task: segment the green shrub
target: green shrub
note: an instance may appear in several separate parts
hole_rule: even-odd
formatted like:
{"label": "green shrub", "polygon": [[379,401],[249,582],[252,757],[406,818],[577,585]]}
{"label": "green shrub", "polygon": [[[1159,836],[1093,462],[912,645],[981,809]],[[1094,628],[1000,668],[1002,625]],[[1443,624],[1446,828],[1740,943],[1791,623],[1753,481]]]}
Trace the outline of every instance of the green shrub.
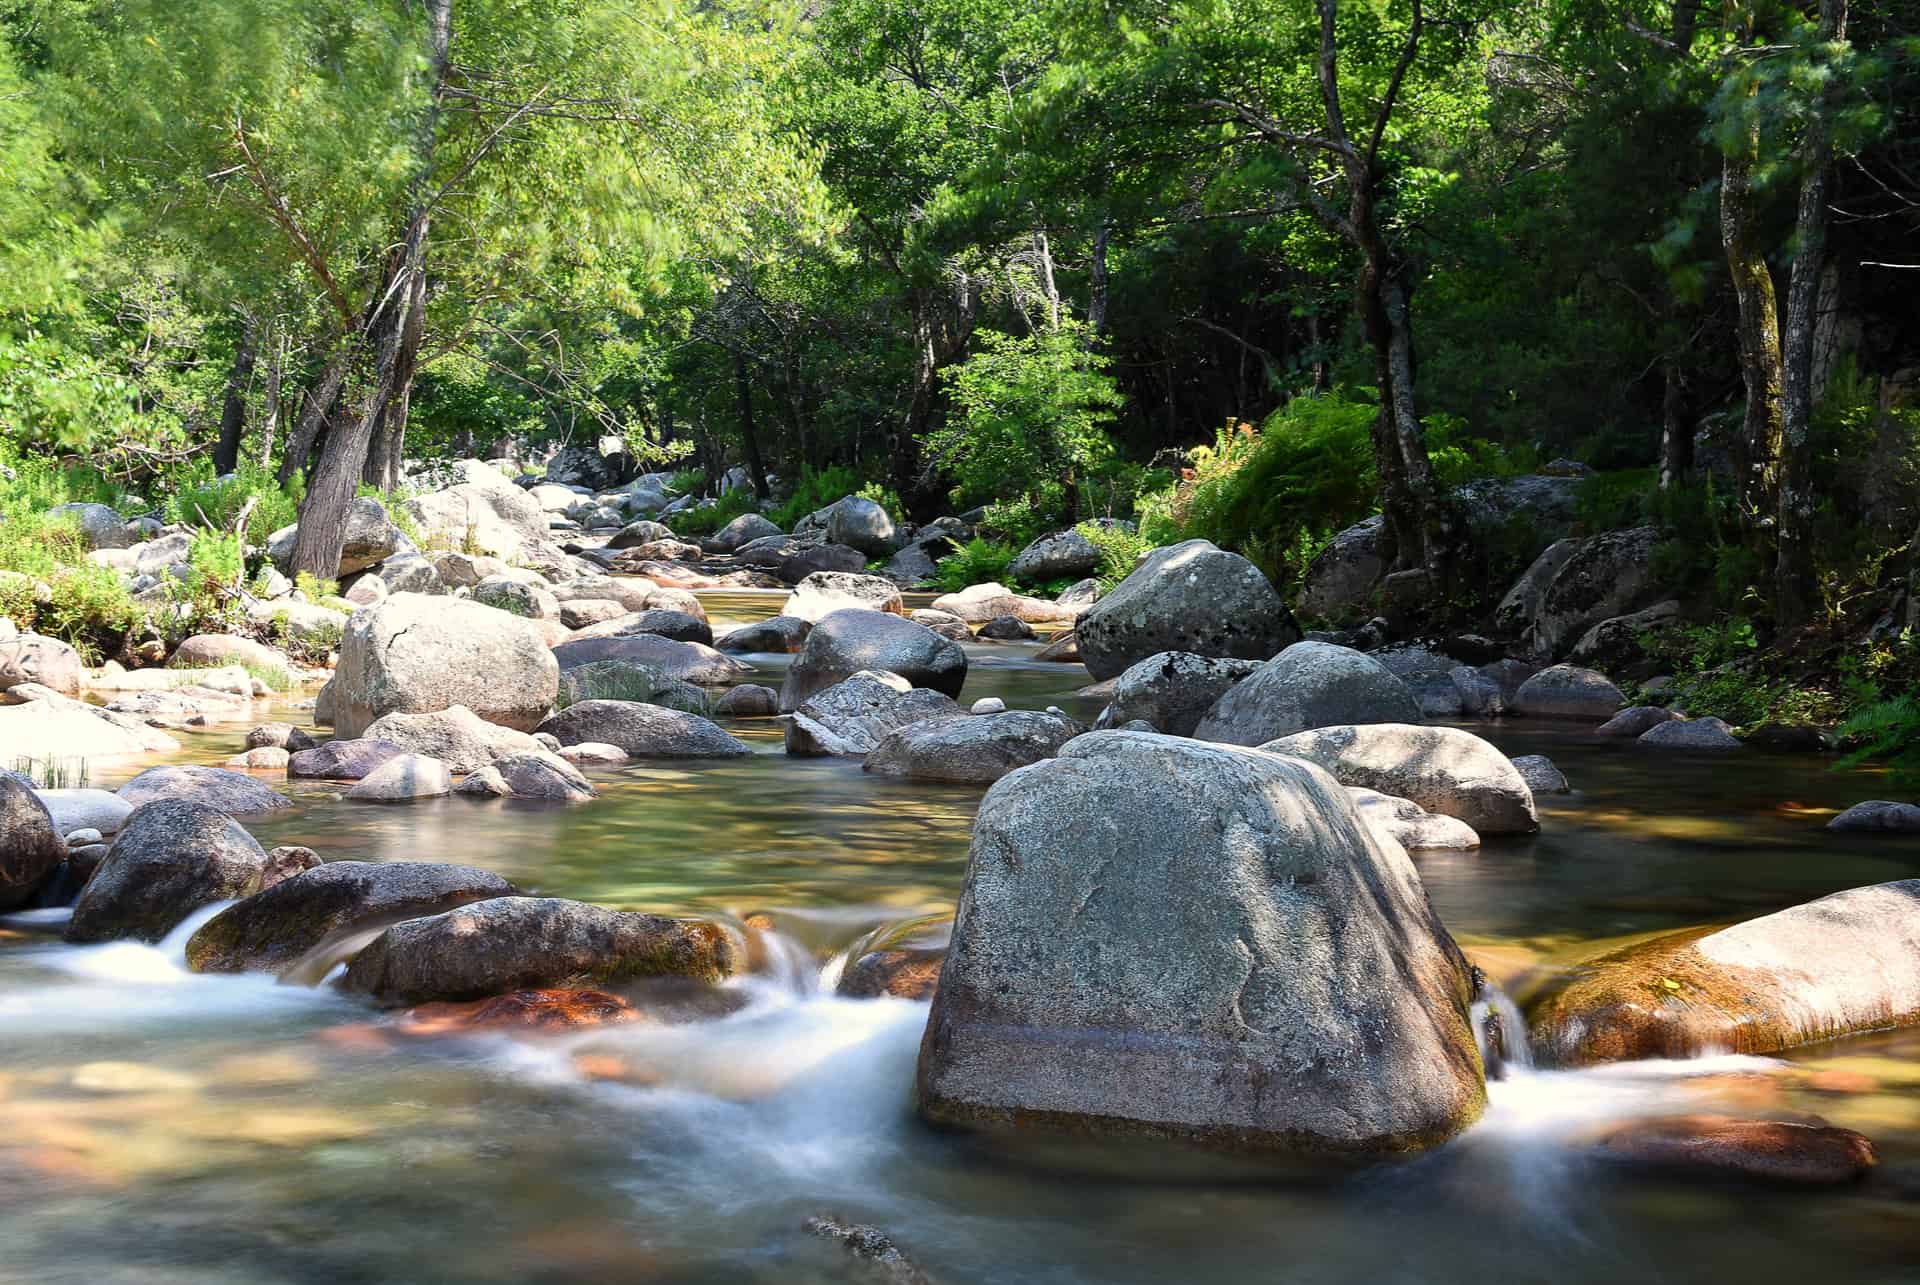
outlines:
{"label": "green shrub", "polygon": [[934,581],[943,592],[956,592],[975,584],[993,582],[1004,582],[1008,566],[1019,551],[1010,544],[977,536],[937,563]]}
{"label": "green shrub", "polygon": [[675,534],[685,537],[713,534],[741,515],[758,510],[750,487],[740,487],[721,496],[711,504],[704,505],[675,514],[670,525]]}
{"label": "green shrub", "polygon": [[[844,465],[835,465],[819,470],[803,470],[792,494],[787,500],[767,512],[769,519],[786,531],[790,531],[802,519],[848,495],[861,494],[867,484],[857,471]],[[871,496],[897,518],[900,513],[897,498],[883,498]]]}
{"label": "green shrub", "polygon": [[669,482],[669,489],[678,495],[695,494],[704,486],[705,474],[701,469],[684,469],[674,473]]}
{"label": "green shrub", "polygon": [[211,462],[203,459],[194,462],[175,482],[174,489],[165,506],[166,520],[193,527],[229,531],[248,501],[256,501],[248,517],[244,538],[249,545],[264,546],[270,533],[295,523],[304,485],[296,480],[283,489],[270,471],[252,462],[242,461],[231,476],[223,480],[214,476]]}
{"label": "green shrub", "polygon": [[1920,699],[1910,693],[1871,703],[1858,710],[1839,726],[1838,732],[1849,745],[1849,751],[1836,766],[1853,767],[1872,761],[1884,763],[1904,785],[1920,777]]}
{"label": "green shrub", "polygon": [[1157,547],[1145,536],[1116,527],[1084,521],[1075,529],[1093,544],[1100,553],[1100,562],[1094,574],[1103,593],[1110,590],[1132,572],[1140,556]]}

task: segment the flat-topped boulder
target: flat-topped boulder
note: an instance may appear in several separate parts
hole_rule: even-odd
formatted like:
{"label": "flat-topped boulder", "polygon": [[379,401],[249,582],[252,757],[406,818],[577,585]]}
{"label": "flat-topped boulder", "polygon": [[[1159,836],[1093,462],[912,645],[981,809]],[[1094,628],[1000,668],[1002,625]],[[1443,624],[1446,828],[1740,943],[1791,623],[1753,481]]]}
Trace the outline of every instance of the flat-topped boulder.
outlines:
{"label": "flat-topped boulder", "polygon": [[1204,740],[1252,746],[1318,727],[1372,723],[1418,723],[1423,715],[1418,700],[1402,680],[1369,655],[1335,644],[1307,641],[1292,645],[1226,690],[1198,722],[1192,735]]}
{"label": "flat-topped boulder", "polygon": [[821,571],[810,574],[800,581],[782,607],[780,615],[816,622],[832,612],[843,609],[863,609],[905,615],[903,601],[897,585],[886,577],[835,571]]}
{"label": "flat-topped boulder", "polygon": [[1018,593],[998,583],[988,582],[936,597],[931,609],[947,613],[970,625],[983,624],[998,618],[1011,617],[1030,624],[1071,623],[1080,612],[1076,607]]}
{"label": "flat-topped boulder", "polygon": [[612,662],[643,666],[664,679],[703,686],[724,686],[751,674],[751,667],[711,647],[696,642],[682,641],[649,632],[570,640],[553,648],[552,656],[561,671]]}
{"label": "flat-topped boulder", "polygon": [[559,665],[533,621],[468,600],[397,593],[379,604],[356,613],[343,634],[333,688],[333,716],[338,734],[354,738],[386,713],[434,713],[460,704],[490,723],[529,732],[545,717],[557,690]]}
{"label": "flat-topped boulder", "polygon": [[1238,555],[1223,551],[1204,540],[1192,540],[1154,550],[1114,589],[1079,615],[1076,630],[1083,662],[1096,679],[1112,678],[1146,656],[1173,651],[1212,657],[1266,660],[1301,639],[1301,631],[1283,600],[1256,566]]}
{"label": "flat-topped boulder", "polygon": [[152,768],[136,776],[117,791],[118,796],[134,808],[163,799],[183,799],[199,803],[230,816],[261,814],[291,808],[293,801],[245,773],[197,765],[171,765]]}
{"label": "flat-topped boulder", "polygon": [[1324,727],[1264,743],[1262,750],[1308,759],[1327,769],[1339,782],[1410,800],[1427,811],[1459,819],[1481,834],[1525,834],[1539,830],[1531,789],[1509,759],[1490,743],[1460,728],[1393,723]]}
{"label": "flat-topped boulder", "polygon": [[949,719],[918,720],[887,733],[866,756],[863,767],[866,772],[918,781],[959,784],[991,784],[1016,769],[1052,757],[1082,729],[1070,720],[1038,711],[1011,711]]}
{"label": "flat-topped boulder", "polygon": [[532,734],[485,721],[464,705],[456,705],[444,710],[428,713],[391,713],[367,726],[363,739],[391,744],[411,753],[438,759],[453,773],[469,773],[506,755],[538,749]]}
{"label": "flat-topped boulder", "polygon": [[899,674],[913,686],[930,688],[950,697],[958,697],[969,665],[964,650],[956,643],[902,617],[886,613],[857,609],[832,612],[816,623],[786,675],[781,692],[782,711],[794,711],[812,695],[865,669]]}
{"label": "flat-topped boulder", "polygon": [[560,711],[538,729],[556,737],[563,746],[585,742],[613,745],[635,758],[726,758],[750,754],[751,748],[703,716],[642,702],[617,700],[585,700]]}
{"label": "flat-topped boulder", "polygon": [[915,1091],[919,1114],[935,1124],[1009,1131],[1180,1138],[1239,1151],[1363,1157],[1407,1152],[1444,1142],[1476,1119],[1484,1103],[1483,1069],[1467,1013],[1474,989],[1471,968],[1434,913],[1410,859],[1360,819],[1344,789],[1319,767],[1299,759],[1142,732],[1096,732],[1074,739],[1055,758],[1015,771],[990,789],[978,814],[952,938],[921,1047]]}
{"label": "flat-topped boulder", "polygon": [[1545,1061],[1564,1066],[1647,1058],[1687,1058],[1719,1053],[1764,1054],[1853,1033],[1920,1022],[1920,878],[1851,889],[1714,932],[1689,931],[1639,943],[1584,964],[1565,987],[1536,1006],[1530,1016],[1535,1050]]}

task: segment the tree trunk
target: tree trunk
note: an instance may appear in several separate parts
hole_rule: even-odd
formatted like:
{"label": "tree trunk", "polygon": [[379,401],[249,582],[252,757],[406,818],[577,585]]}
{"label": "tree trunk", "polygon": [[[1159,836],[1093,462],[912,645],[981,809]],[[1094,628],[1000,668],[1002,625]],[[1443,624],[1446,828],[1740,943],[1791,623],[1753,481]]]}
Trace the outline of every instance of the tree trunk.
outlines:
{"label": "tree trunk", "polygon": [[246,425],[246,393],[255,362],[256,323],[249,315],[244,319],[241,339],[226,388],[219,435],[214,454],[214,468],[217,475],[232,473],[237,467]]}
{"label": "tree trunk", "polygon": [[1662,403],[1662,433],[1659,450],[1658,488],[1663,491],[1671,490],[1684,483],[1692,465],[1693,434],[1691,413],[1686,392],[1684,367],[1678,355],[1668,357],[1664,363],[1664,383]]}
{"label": "tree trunk", "polygon": [[1092,332],[1096,337],[1105,335],[1109,302],[1109,276],[1108,257],[1110,225],[1104,218],[1093,237],[1090,270],[1090,291],[1088,318]]}
{"label": "tree trunk", "polygon": [[[1818,302],[1824,273],[1831,160],[1831,99],[1825,94],[1809,114],[1801,145],[1802,179],[1798,199],[1795,235],[1796,250],[1790,273],[1783,356],[1782,433],[1784,447],[1779,494],[1775,621],[1782,632],[1800,629],[1812,619],[1817,598],[1813,527],[1816,504],[1812,474],[1814,458],[1811,431],[1815,373],[1814,352]],[[1821,37],[1826,43],[1845,38],[1848,0],[1821,0]]]}
{"label": "tree trunk", "polygon": [[276,325],[269,328],[268,359],[263,401],[263,415],[259,436],[258,463],[262,469],[269,467],[282,413],[281,401],[286,351],[286,337]]}
{"label": "tree trunk", "polygon": [[1049,240],[1044,230],[1036,229],[1031,235],[1038,262],[1041,283],[1048,309],[1048,328],[1050,333],[1058,331],[1061,323],[1061,302],[1055,279],[1054,266]]}
{"label": "tree trunk", "polygon": [[306,391],[300,417],[288,442],[278,474],[279,481],[283,486],[306,468],[308,460],[336,404],[350,364],[356,337],[350,334],[341,338],[318,378]]}
{"label": "tree trunk", "polygon": [[1782,438],[1782,360],[1775,288],[1760,240],[1760,202],[1752,187],[1752,168],[1760,152],[1757,122],[1724,158],[1720,208],[1721,235],[1737,300],[1740,359],[1746,394],[1744,424],[1738,450],[1738,491],[1742,523],[1755,550],[1765,553],[1777,506],[1778,469]]}
{"label": "tree trunk", "polygon": [[766,502],[770,497],[754,419],[752,387],[745,355],[737,350],[733,354],[735,383],[743,451],[748,474],[754,493],[759,500]]}

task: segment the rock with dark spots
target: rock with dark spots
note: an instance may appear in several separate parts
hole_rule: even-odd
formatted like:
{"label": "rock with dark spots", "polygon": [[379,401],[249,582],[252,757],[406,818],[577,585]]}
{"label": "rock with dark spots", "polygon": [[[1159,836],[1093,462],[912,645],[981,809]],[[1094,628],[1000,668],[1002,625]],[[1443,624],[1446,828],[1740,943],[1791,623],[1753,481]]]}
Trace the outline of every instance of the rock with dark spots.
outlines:
{"label": "rock with dark spots", "polygon": [[1512,764],[1526,782],[1529,788],[1536,796],[1543,793],[1565,794],[1571,792],[1567,779],[1549,757],[1544,755],[1527,755],[1514,758]]}
{"label": "rock with dark spots", "polygon": [[1088,576],[1099,568],[1101,554],[1091,540],[1077,529],[1069,529],[1040,537],[1024,548],[1008,566],[1007,573],[1018,582],[1041,583]]}
{"label": "rock with dark spots", "polygon": [[705,982],[719,982],[734,970],[733,948],[728,934],[714,923],[683,921],[557,899],[504,897],[471,903],[445,913],[394,925],[362,951],[348,968],[341,986],[390,1006],[408,1006],[440,1000],[471,1000],[524,989],[585,982],[602,985],[649,977],[682,977]]}
{"label": "rock with dark spots", "polygon": [[787,673],[781,689],[781,709],[792,712],[814,694],[863,670],[881,670],[900,675],[914,686],[928,688],[956,698],[964,683],[969,662],[960,645],[898,615],[857,609],[832,612],[817,622]]}
{"label": "rock with dark spots", "polygon": [[930,1000],[936,988],[947,949],[940,947],[887,949],[865,953],[847,965],[836,987],[837,995],[854,998],[877,998],[884,996],[920,1001]]}
{"label": "rock with dark spots", "polygon": [[311,735],[288,722],[260,724],[249,731],[244,742],[249,749],[266,748],[282,748],[293,754],[314,747],[315,743]]}
{"label": "rock with dark spots", "polygon": [[186,955],[189,968],[202,973],[280,972],[324,942],[345,931],[445,912],[468,902],[515,895],[515,886],[499,875],[475,868],[430,862],[389,862],[337,861],[307,869],[237,903],[204,924],[187,943]]}
{"label": "rock with dark spots", "polygon": [[935,1125],[1177,1138],[1243,1151],[1355,1156],[1403,1153],[1444,1142],[1474,1121],[1485,1103],[1483,1069],[1468,1017],[1473,971],[1434,913],[1410,859],[1363,823],[1343,788],[1315,764],[1276,755],[1144,733],[1096,732],[1070,742],[1056,758],[1013,773],[990,789],[978,812],[957,918],[918,1060],[917,1109]]}
{"label": "rock with dark spots", "polygon": [[1702,936],[1696,929],[1636,944],[1584,964],[1565,987],[1535,1006],[1530,1016],[1534,1048],[1546,1062],[1566,1066],[1649,1058],[1688,1058],[1723,1052],[1763,1054],[1864,1031],[1920,1023],[1920,878],[1847,890]]}
{"label": "rock with dark spots", "polygon": [[1585,632],[1573,646],[1567,658],[1570,662],[1611,672],[1627,672],[1648,659],[1647,641],[1676,626],[1680,622],[1681,608],[1677,601],[1668,600],[1632,613],[1603,620]]}
{"label": "rock with dark spots", "polygon": [[636,758],[725,758],[750,754],[750,748],[707,719],[694,714],[642,702],[613,700],[588,700],[574,704],[554,715],[539,729],[557,737],[563,745],[590,742],[614,745]]}
{"label": "rock with dark spots", "polygon": [[1528,717],[1585,720],[1601,722],[1611,718],[1625,705],[1625,698],[1618,687],[1604,675],[1592,670],[1563,664],[1539,671],[1521,684],[1512,701],[1515,712]]}
{"label": "rock with dark spots", "polygon": [[334,722],[341,736],[357,736],[384,714],[434,712],[462,704],[485,721],[528,732],[546,715],[557,689],[558,667],[536,623],[473,601],[402,593],[354,614],[343,635],[335,678]]}
{"label": "rock with dark spots", "polygon": [[795,616],[780,615],[738,628],[718,639],[713,645],[724,653],[754,653],[793,654],[799,651],[812,627],[812,622]]}
{"label": "rock with dark spots", "polygon": [[25,904],[55,873],[67,856],[67,846],[48,809],[29,786],[11,775],[0,775],[0,912]]}
{"label": "rock with dark spots", "polygon": [[1353,649],[1325,643],[1305,642],[1293,644],[1225,691],[1192,732],[1198,739],[1255,746],[1277,738],[1318,727],[1376,722],[1417,723],[1422,716],[1419,704],[1405,684],[1372,657]]}
{"label": "rock with dark spots", "polygon": [[77,696],[83,688],[85,668],[77,651],[67,643],[27,631],[0,641],[0,693],[24,684],[37,684],[65,696]]}
{"label": "rock with dark spots", "polygon": [[1825,828],[1831,832],[1857,834],[1920,833],[1920,807],[1909,803],[1884,800],[1870,800],[1853,805],[1834,817]]}
{"label": "rock with dark spots", "polygon": [[1203,540],[1192,540],[1152,551],[1127,578],[1080,616],[1076,631],[1084,663],[1096,679],[1112,677],[1146,657],[1167,651],[1265,661],[1301,639],[1300,629],[1282,599],[1258,569],[1241,556],[1226,552]]}
{"label": "rock with dark spots", "polygon": [[413,753],[402,753],[381,764],[348,790],[345,797],[352,800],[372,802],[412,802],[420,799],[444,797],[452,792],[452,776],[446,764],[437,759]]}
{"label": "rock with dark spots", "polygon": [[949,612],[931,608],[919,608],[909,613],[909,619],[927,628],[942,637],[959,642],[972,641],[972,630],[965,621]]}
{"label": "rock with dark spots", "polygon": [[1379,547],[1384,518],[1376,514],[1335,535],[1307,567],[1295,608],[1300,616],[1317,621],[1347,622],[1365,615],[1385,570]]}
{"label": "rock with dark spots", "polygon": [[893,730],[921,721],[964,717],[965,712],[949,697],[929,689],[914,688],[900,675],[882,671],[862,671],[808,698],[792,715],[784,735],[785,752],[796,757],[865,756]]}
{"label": "rock with dark spots", "polygon": [[1679,719],[1658,724],[1650,728],[1635,740],[1635,744],[1644,748],[1698,752],[1727,752],[1740,750],[1745,747],[1723,720],[1711,716],[1693,719]]}
{"label": "rock with dark spots", "polygon": [[1342,785],[1363,787],[1413,801],[1428,812],[1457,818],[1482,834],[1525,834],[1539,830],[1531,790],[1506,756],[1488,742],[1460,728],[1380,723],[1316,729],[1268,742],[1261,749],[1311,760],[1328,770]]}
{"label": "rock with dark spots", "polygon": [[851,1222],[838,1216],[811,1216],[802,1225],[809,1234],[839,1243],[861,1266],[863,1279],[872,1279],[877,1285],[932,1285],[931,1278],[879,1228]]}
{"label": "rock with dark spots", "polygon": [[197,802],[166,798],[135,809],[75,903],[63,937],[71,943],[90,943],[125,938],[156,942],[195,910],[217,901],[247,897],[261,888],[269,857],[261,847],[232,817]]}
{"label": "rock with dark spots", "polygon": [[583,802],[595,798],[597,791],[572,763],[541,748],[503,756],[491,765],[515,799],[555,802]]}
{"label": "rock with dark spots", "polygon": [[1608,619],[1627,614],[1643,604],[1657,591],[1651,566],[1652,553],[1660,538],[1659,528],[1648,526],[1587,537],[1561,567],[1542,593],[1529,635],[1534,653],[1547,660],[1562,657],[1589,629]]}
{"label": "rock with dark spots", "polygon": [[1101,724],[1110,727],[1139,719],[1170,735],[1191,736],[1201,720],[1231,688],[1259,668],[1257,661],[1204,657],[1183,653],[1162,653],[1133,664],[1114,680],[1113,696]]}
{"label": "rock with dark spots", "polygon": [[[394,525],[381,501],[370,497],[359,497],[349,503],[344,521],[343,544],[338,567],[330,578],[347,576],[378,564],[409,545],[407,537]],[[269,538],[268,550],[271,560],[288,574],[297,530],[293,525],[274,532]]]}
{"label": "rock with dark spots", "polygon": [[1532,627],[1542,598],[1553,579],[1583,544],[1581,539],[1568,538],[1556,541],[1542,551],[1509,589],[1495,608],[1492,625],[1497,633],[1510,636],[1524,636]]}
{"label": "rock with dark spots", "polygon": [[1099,580],[1092,578],[1085,578],[1074,583],[1060,593],[1055,600],[1057,605],[1078,610],[1091,606],[1102,594]]}
{"label": "rock with dark spots", "polygon": [[525,619],[538,620],[560,620],[561,608],[559,601],[545,587],[517,578],[503,575],[490,577],[479,582],[471,591],[471,600]]}
{"label": "rock with dark spots", "polygon": [[825,536],[830,543],[851,547],[870,557],[887,558],[899,545],[899,536],[892,518],[880,504],[860,496],[848,496],[833,504],[827,511]]}
{"label": "rock with dark spots", "polygon": [[1664,1173],[1798,1187],[1842,1185],[1862,1178],[1877,1164],[1873,1143],[1862,1134],[1817,1120],[1812,1122],[1744,1119],[1717,1115],[1689,1115],[1636,1120],[1607,1130],[1595,1141],[1596,1153],[1604,1159]]}
{"label": "rock with dark spots", "polygon": [[392,758],[407,752],[403,747],[386,742],[369,739],[345,739],[325,742],[310,749],[294,753],[288,763],[288,777],[354,781],[360,780]]}
{"label": "rock with dark spots", "polygon": [[365,729],[364,738],[396,745],[409,752],[442,761],[450,772],[463,775],[504,756],[538,748],[529,733],[489,723],[464,706],[457,705],[434,713],[392,713],[384,716]]}
{"label": "rock with dark spots", "polygon": [[814,622],[835,611],[845,609],[864,609],[900,615],[904,613],[903,601],[897,585],[887,577],[834,571],[823,571],[810,574],[799,582],[782,607],[781,614]]}
{"label": "rock with dark spots", "polygon": [[231,816],[242,816],[270,812],[293,807],[290,799],[245,773],[197,765],[176,765],[152,768],[139,774],[120,788],[117,794],[134,808],[163,799],[176,799],[196,802]]}
{"label": "rock with dark spots", "polygon": [[1622,710],[1593,731],[1595,735],[1600,737],[1634,739],[1639,737],[1651,728],[1679,717],[1669,710],[1658,706],[1634,706]]}
{"label": "rock with dark spots", "polygon": [[771,537],[781,537],[784,533],[769,519],[759,513],[745,513],[733,519],[717,531],[713,537],[713,542],[720,552],[732,553],[753,540]]}
{"label": "rock with dark spots", "polygon": [[1035,632],[1029,624],[1014,616],[998,616],[984,624],[977,633],[979,638],[994,641],[1027,641],[1035,638]]}
{"label": "rock with dark spots", "polygon": [[777,690],[758,684],[744,684],[730,689],[715,702],[713,709],[715,714],[739,718],[754,718],[771,717],[779,713],[779,699]]}
{"label": "rock with dark spots", "polygon": [[649,633],[639,633],[630,635],[565,641],[551,652],[562,672],[605,662],[622,662],[645,667],[664,679],[704,686],[724,686],[751,673],[750,667],[708,646]]}
{"label": "rock with dark spots", "polygon": [[1034,711],[1015,711],[953,719],[919,720],[886,734],[865,757],[864,771],[918,781],[960,784],[990,784],[1016,769],[1054,756],[1061,747],[1082,731],[1078,725],[1053,715]]}

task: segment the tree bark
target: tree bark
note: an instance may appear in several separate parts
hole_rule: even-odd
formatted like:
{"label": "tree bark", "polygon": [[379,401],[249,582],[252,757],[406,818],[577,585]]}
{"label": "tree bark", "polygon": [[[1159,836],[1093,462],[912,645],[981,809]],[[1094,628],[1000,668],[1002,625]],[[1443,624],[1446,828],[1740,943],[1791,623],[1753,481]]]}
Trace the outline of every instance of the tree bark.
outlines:
{"label": "tree bark", "polygon": [[217,475],[225,475],[236,470],[246,426],[246,393],[255,362],[256,323],[249,315],[244,319],[241,339],[226,387],[219,435],[214,454],[214,467]]}
{"label": "tree bark", "polygon": [[332,414],[347,374],[356,337],[350,333],[340,339],[318,378],[306,391],[300,416],[289,439],[278,474],[279,481],[283,486],[305,469],[323,428]]}
{"label": "tree bark", "polygon": [[1093,237],[1090,270],[1090,291],[1088,318],[1091,330],[1096,337],[1104,336],[1106,330],[1109,301],[1109,276],[1108,255],[1110,232],[1110,223],[1103,218]]}
{"label": "tree bark", "polygon": [[262,469],[269,467],[282,413],[281,401],[286,351],[286,337],[278,326],[270,326],[267,345],[268,359],[263,400],[263,415],[259,436],[258,461]]}
{"label": "tree bark", "polygon": [[1738,494],[1742,523],[1752,547],[1765,554],[1776,515],[1782,433],[1782,359],[1775,287],[1760,238],[1760,201],[1752,186],[1752,169],[1759,155],[1758,122],[1754,122],[1724,158],[1720,204],[1721,236],[1736,294],[1738,318],[1737,331],[1742,375],[1746,395],[1744,420],[1738,455]]}
{"label": "tree bark", "polygon": [[747,362],[743,353],[735,349],[733,355],[735,384],[743,452],[750,482],[756,497],[763,502],[771,497],[762,457],[754,417],[752,389]]}
{"label": "tree bark", "polygon": [[1674,489],[1684,483],[1692,466],[1693,439],[1692,420],[1686,389],[1684,368],[1679,356],[1670,356],[1664,363],[1664,383],[1662,403],[1662,433],[1659,451],[1658,488],[1663,491]]}
{"label": "tree bark", "polygon": [[[1814,353],[1818,306],[1825,266],[1831,160],[1831,97],[1829,89],[1810,111],[1801,145],[1802,180],[1798,197],[1794,258],[1789,279],[1787,316],[1782,361],[1783,384],[1781,410],[1783,447],[1778,514],[1778,553],[1774,602],[1776,626],[1783,632],[1800,628],[1811,621],[1818,596],[1812,529],[1817,500],[1812,477],[1814,455],[1811,434],[1815,373]],[[1849,0],[1822,0],[1820,26],[1824,43],[1845,39]]]}

